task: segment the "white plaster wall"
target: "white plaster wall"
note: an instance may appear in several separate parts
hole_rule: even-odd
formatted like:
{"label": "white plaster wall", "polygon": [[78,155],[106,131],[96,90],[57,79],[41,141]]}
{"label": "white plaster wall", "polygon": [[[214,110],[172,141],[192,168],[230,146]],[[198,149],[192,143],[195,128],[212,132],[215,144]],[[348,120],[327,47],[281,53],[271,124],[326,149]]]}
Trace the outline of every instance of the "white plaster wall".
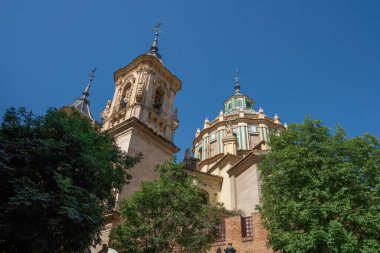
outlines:
{"label": "white plaster wall", "polygon": [[259,181],[257,165],[254,164],[236,178],[235,184],[236,194],[235,192],[236,202],[236,209],[243,211],[245,215],[249,215],[250,213],[257,212],[255,209],[256,205],[259,204]]}
{"label": "white plaster wall", "polygon": [[223,181],[222,186],[220,193],[220,202],[224,203],[224,207],[228,210],[232,210],[231,195],[231,187],[230,178],[227,172],[231,167],[231,164],[229,163],[225,165],[221,170],[219,169],[214,170],[211,174],[216,175],[223,177]]}

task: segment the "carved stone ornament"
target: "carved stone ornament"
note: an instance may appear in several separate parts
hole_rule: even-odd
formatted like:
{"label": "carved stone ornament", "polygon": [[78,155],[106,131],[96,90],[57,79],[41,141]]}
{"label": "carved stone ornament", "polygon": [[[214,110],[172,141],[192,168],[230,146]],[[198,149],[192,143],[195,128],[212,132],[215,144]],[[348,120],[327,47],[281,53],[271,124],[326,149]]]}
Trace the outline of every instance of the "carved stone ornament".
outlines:
{"label": "carved stone ornament", "polygon": [[136,71],[139,73],[143,72],[144,73],[150,74],[154,73],[153,68],[152,69],[151,65],[143,65]]}
{"label": "carved stone ornament", "polygon": [[131,101],[133,86],[133,85],[132,83],[127,94],[125,95],[127,95],[126,99],[126,103],[129,103]]}
{"label": "carved stone ornament", "polygon": [[101,114],[101,118],[104,119],[106,119],[108,116],[110,110],[111,104],[111,100],[108,100],[105,108]]}
{"label": "carved stone ornament", "polygon": [[168,119],[168,112],[165,110],[163,114],[162,121],[163,123],[167,125]]}
{"label": "carved stone ornament", "polygon": [[140,81],[137,87],[136,98],[136,102],[140,103],[142,100],[144,89],[145,84],[147,79],[147,74],[143,73],[141,77]]}
{"label": "carved stone ornament", "polygon": [[173,115],[173,120],[178,121],[178,108],[175,108]]}
{"label": "carved stone ornament", "polygon": [[131,74],[129,75],[124,78],[123,79],[123,83],[129,83],[133,84],[134,83],[136,79],[133,74]]}
{"label": "carved stone ornament", "polygon": [[228,123],[226,129],[226,136],[233,136],[233,131],[230,123]]}
{"label": "carved stone ornament", "polygon": [[144,85],[144,83],[140,82],[142,83],[139,83],[137,87],[136,98],[136,102],[140,103],[142,100]]}
{"label": "carved stone ornament", "polygon": [[117,111],[118,107],[118,104],[116,104],[120,102],[117,101],[121,101],[122,98],[121,89],[120,87],[117,92],[118,96],[117,94],[116,100],[117,102],[114,106],[112,110],[113,112],[113,113]]}
{"label": "carved stone ornament", "polygon": [[179,126],[179,125],[178,121],[173,121],[172,125],[172,129],[173,131],[177,129]]}

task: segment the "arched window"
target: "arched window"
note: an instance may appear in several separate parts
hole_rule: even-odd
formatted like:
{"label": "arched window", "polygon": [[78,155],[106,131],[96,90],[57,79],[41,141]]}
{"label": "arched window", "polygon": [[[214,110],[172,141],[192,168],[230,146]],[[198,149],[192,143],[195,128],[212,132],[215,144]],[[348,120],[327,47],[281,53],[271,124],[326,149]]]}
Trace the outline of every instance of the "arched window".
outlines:
{"label": "arched window", "polygon": [[131,82],[127,83],[125,87],[123,89],[121,95],[120,105],[120,109],[122,108],[126,108],[127,105],[129,101],[128,102],[129,97],[128,96],[130,92],[131,87],[131,83],[129,83]]}
{"label": "arched window", "polygon": [[198,159],[202,160],[202,148],[201,146],[198,150]]}
{"label": "arched window", "polygon": [[201,203],[205,205],[208,205],[209,203],[209,196],[208,192],[207,192],[203,190],[199,192],[201,193],[200,194],[202,198],[202,199]]}
{"label": "arched window", "polygon": [[155,93],[154,98],[153,104],[153,108],[157,110],[157,112],[160,112],[161,107],[162,107],[164,96],[164,91],[160,88],[158,88]]}
{"label": "arched window", "polygon": [[241,107],[242,105],[242,99],[237,99],[236,102],[236,107]]}
{"label": "arched window", "polygon": [[231,102],[230,101],[227,105],[227,109],[230,110],[233,108],[233,103]]}

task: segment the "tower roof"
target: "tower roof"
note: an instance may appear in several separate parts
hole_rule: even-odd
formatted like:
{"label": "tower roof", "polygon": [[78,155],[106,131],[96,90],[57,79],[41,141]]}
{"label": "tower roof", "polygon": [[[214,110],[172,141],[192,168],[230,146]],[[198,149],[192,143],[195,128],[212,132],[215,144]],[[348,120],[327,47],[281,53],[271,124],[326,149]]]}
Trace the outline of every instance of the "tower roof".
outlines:
{"label": "tower roof", "polygon": [[149,55],[150,55],[154,56],[160,60],[161,62],[162,60],[160,53],[159,55],[158,48],[158,36],[160,32],[160,27],[163,23],[164,22],[159,22],[153,30],[155,31],[155,34],[154,39],[152,45],[149,50],[149,51],[144,54]]}
{"label": "tower roof", "polygon": [[89,81],[81,97],[78,98],[69,106],[72,107],[86,117],[93,121],[95,121],[90,110],[90,103],[88,99],[90,92],[89,94],[90,89],[94,76],[94,74],[96,70],[96,68],[95,68],[90,72],[89,77]]}

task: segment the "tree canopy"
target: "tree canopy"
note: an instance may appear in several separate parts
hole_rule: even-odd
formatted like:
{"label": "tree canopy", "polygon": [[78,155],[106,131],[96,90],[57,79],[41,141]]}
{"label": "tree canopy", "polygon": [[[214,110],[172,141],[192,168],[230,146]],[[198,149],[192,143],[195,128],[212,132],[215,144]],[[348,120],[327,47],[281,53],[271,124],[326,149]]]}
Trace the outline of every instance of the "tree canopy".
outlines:
{"label": "tree canopy", "polygon": [[259,208],[264,220],[264,224],[269,233],[269,245],[275,250],[283,252],[376,252],[380,252],[380,140],[368,134],[353,138],[347,138],[343,129],[338,126],[334,134],[319,121],[306,117],[304,123],[289,125],[288,129],[278,135],[273,135],[270,142],[271,152],[265,155],[259,165],[262,175],[262,204]]}
{"label": "tree canopy", "polygon": [[52,109],[47,112],[45,116],[36,117],[24,108],[18,110],[12,108],[6,111],[0,130],[0,252],[83,252],[94,242],[99,241],[99,234],[104,222],[103,214],[114,207],[116,191],[131,178],[125,171],[136,163],[140,157],[130,157],[124,152],[119,149],[112,138],[96,130],[92,124],[77,113],[70,114]]}
{"label": "tree canopy", "polygon": [[175,164],[172,159],[156,167],[160,174],[160,179],[156,181],[146,182],[142,183],[139,191],[129,198],[123,201],[121,205],[122,224],[117,229],[112,232],[112,238],[111,247],[116,249],[120,252],[137,253],[160,253],[179,252],[186,253],[195,252],[199,253],[206,252],[215,238],[215,227],[218,221],[214,213],[209,211],[210,207],[206,206],[202,204],[203,196],[196,184],[200,181],[189,175],[183,168],[183,164]]}

